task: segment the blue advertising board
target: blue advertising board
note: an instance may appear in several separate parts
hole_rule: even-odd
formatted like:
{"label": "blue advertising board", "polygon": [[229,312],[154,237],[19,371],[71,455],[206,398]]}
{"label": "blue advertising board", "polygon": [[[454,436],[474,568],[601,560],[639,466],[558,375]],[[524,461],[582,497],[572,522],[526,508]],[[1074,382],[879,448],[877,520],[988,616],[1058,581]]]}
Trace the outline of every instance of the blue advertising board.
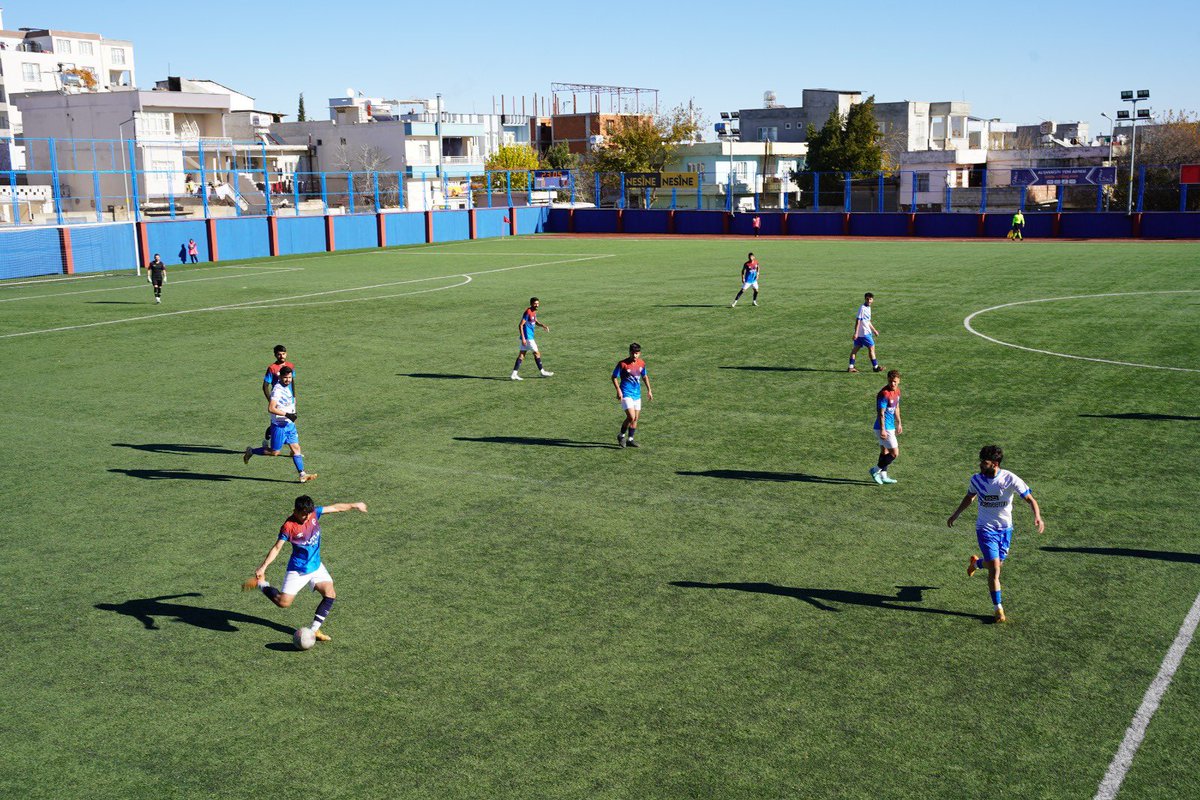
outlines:
{"label": "blue advertising board", "polygon": [[1039,168],[1015,168],[1011,170],[1010,185],[1015,186],[1050,185],[1110,185],[1116,183],[1116,167],[1073,167]]}

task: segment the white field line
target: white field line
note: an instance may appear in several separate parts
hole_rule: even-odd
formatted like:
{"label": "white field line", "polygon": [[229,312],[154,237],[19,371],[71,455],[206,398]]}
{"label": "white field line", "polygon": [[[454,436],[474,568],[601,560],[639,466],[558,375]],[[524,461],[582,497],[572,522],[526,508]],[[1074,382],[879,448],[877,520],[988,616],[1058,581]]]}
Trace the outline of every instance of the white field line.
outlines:
{"label": "white field line", "polygon": [[1200,594],[1198,594],[1175,639],[1165,656],[1158,672],[1148,688],[1102,781],[1095,795],[1095,800],[1112,800],[1116,797],[1122,783],[1144,738],[1151,719],[1158,707],[1200,623]]}
{"label": "white field line", "polygon": [[[0,298],[0,303],[8,303],[29,300],[63,297],[86,294],[143,289],[141,285],[142,281],[138,279],[137,283],[125,286],[101,288],[8,298]],[[261,272],[244,274],[237,274],[191,279],[167,280],[167,285],[174,286],[191,283],[235,279],[241,279],[263,275],[271,275],[284,272],[301,271],[304,267],[263,267]],[[249,270],[255,267],[223,267],[218,269],[238,269]]]}
{"label": "white field line", "polygon": [[[462,273],[389,282],[367,286],[347,288],[232,304],[144,315],[77,325],[4,334],[0,334],[1,339],[69,331],[197,313],[237,310],[256,310],[286,307],[289,301],[349,292],[362,291],[415,283],[460,278],[467,280],[452,285],[381,297],[353,298],[356,303],[425,293],[463,286],[471,282],[472,276],[476,276],[527,268],[580,262],[612,257],[611,255],[593,255],[557,261],[539,262],[468,273]],[[348,301],[321,301],[302,305],[328,304]]]}
{"label": "white field line", "polygon": [[92,274],[65,276],[50,278],[50,277],[38,279],[22,281],[5,282],[0,284],[0,288],[5,289],[18,286],[48,284],[69,281],[77,281],[100,277],[107,277],[108,273],[96,273]]}
{"label": "white field line", "polygon": [[963,320],[964,327],[971,333],[993,343],[1025,351],[1065,358],[1114,365],[1163,370],[1189,372],[1200,372],[1200,369],[1165,366],[1087,357],[1028,347],[1004,341],[985,335],[972,327],[971,322],[977,316],[988,312],[1010,307],[1028,304],[1053,302],[1066,300],[1147,295],[1156,295],[1190,293],[1196,293],[1200,290],[1166,290],[1156,291],[1124,292],[1057,297],[1020,301],[999,305],[973,312]]}

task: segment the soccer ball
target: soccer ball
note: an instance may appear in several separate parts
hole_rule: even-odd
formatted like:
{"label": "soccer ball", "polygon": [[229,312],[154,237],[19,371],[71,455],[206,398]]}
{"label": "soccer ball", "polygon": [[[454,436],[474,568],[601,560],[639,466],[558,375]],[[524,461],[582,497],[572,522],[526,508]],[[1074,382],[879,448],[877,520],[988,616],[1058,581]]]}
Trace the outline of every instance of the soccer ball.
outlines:
{"label": "soccer ball", "polygon": [[315,645],[316,639],[314,632],[311,628],[303,627],[296,630],[293,636],[293,642],[296,648],[300,650],[306,650],[310,649]]}

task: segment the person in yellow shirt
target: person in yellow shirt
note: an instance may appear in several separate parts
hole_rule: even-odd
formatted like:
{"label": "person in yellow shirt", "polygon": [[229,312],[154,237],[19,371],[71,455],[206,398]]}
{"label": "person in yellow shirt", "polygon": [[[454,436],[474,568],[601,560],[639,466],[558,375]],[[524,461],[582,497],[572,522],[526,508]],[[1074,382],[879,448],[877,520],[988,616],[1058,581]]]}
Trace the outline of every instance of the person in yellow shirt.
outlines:
{"label": "person in yellow shirt", "polygon": [[1018,241],[1023,240],[1022,231],[1025,221],[1022,211],[1018,209],[1012,218],[1012,228],[1008,238],[1014,241]]}

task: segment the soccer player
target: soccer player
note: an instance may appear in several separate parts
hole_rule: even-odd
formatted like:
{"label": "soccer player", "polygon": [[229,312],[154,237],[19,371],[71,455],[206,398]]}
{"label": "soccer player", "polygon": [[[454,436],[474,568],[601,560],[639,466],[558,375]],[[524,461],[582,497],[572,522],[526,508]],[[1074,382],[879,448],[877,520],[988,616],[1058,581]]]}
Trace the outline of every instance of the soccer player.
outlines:
{"label": "soccer player", "polygon": [[877,362],[874,338],[879,332],[873,325],[871,320],[874,295],[868,291],[864,296],[864,301],[858,311],[854,330],[852,351],[849,358],[848,372],[853,373],[857,372],[855,365],[856,355],[860,348],[867,347],[874,372],[881,372],[884,368]]}
{"label": "soccer player", "polygon": [[742,286],[731,304],[731,308],[736,306],[738,300],[747,289],[753,288],[753,305],[757,307],[759,290],[758,285],[758,277],[760,266],[752,252],[748,254],[748,260],[742,265]]}
{"label": "soccer player", "polygon": [[523,380],[519,375],[519,369],[527,351],[532,352],[542,377],[552,377],[554,373],[545,369],[541,358],[539,349],[535,339],[536,328],[540,327],[548,333],[549,327],[537,320],[537,312],[540,307],[540,300],[536,297],[531,297],[529,306],[523,313],[518,325],[519,341],[519,349],[511,376],[511,380],[518,381]]}
{"label": "soccer player", "polygon": [[[274,348],[274,362],[268,366],[262,384],[263,395],[270,402],[271,391],[278,382],[280,369],[286,366],[292,369],[292,392],[294,397],[296,392],[294,364],[287,360],[287,349],[285,345],[277,344]],[[265,448],[269,445],[271,428],[270,422],[264,434],[262,446]]]}
{"label": "soccer player", "polygon": [[617,391],[618,400],[625,415],[617,441],[619,447],[640,447],[635,441],[636,430],[642,404],[641,395],[641,383],[645,384],[648,400],[653,401],[653,395],[646,369],[646,364],[641,358],[641,346],[635,342],[630,344],[628,357],[618,362],[612,374],[612,382]]}
{"label": "soccer player", "polygon": [[155,253],[152,260],[147,266],[147,280],[152,284],[154,295],[154,303],[161,304],[162,287],[165,281],[166,267],[159,254]]}
{"label": "soccer player", "polygon": [[293,372],[292,368],[284,366],[279,371],[279,381],[272,390],[268,403],[268,412],[271,422],[269,441],[267,445],[256,448],[247,447],[243,454],[244,464],[248,462],[253,455],[269,456],[278,456],[286,443],[299,476],[299,482],[303,483],[317,479],[318,475],[306,473],[295,423],[297,418],[295,398],[291,386]]}
{"label": "soccer player", "polygon": [[1023,240],[1023,228],[1025,221],[1022,211],[1018,209],[1012,218],[1012,227],[1010,232],[1008,238],[1014,241],[1019,241]]}
{"label": "soccer player", "polygon": [[[361,502],[336,504],[317,507],[311,497],[304,495],[296,498],[293,512],[282,524],[277,540],[251,578],[242,584],[243,591],[258,589],[279,608],[289,608],[297,594],[306,587],[310,587],[322,596],[310,627],[318,641],[328,641],[332,638],[320,630],[333,606],[336,596],[332,577],[322,562],[320,553],[321,535],[319,520],[323,515],[353,510],[367,513],[367,506]],[[265,578],[266,571],[287,542],[293,546],[282,588],[277,590]]]}
{"label": "soccer player", "polygon": [[1014,494],[1018,495],[1032,508],[1035,528],[1039,534],[1045,530],[1039,506],[1025,482],[1012,472],[1000,468],[1004,453],[999,446],[991,445],[982,448],[979,454],[980,472],[971,478],[966,495],[947,520],[947,526],[952,527],[956,519],[978,496],[979,502],[976,526],[977,540],[983,555],[970,555],[966,574],[971,577],[982,564],[988,570],[990,595],[994,605],[996,622],[1006,622],[1006,617],[1002,604],[1000,577],[1001,567],[1009,552],[1012,533],[1012,507]]}
{"label": "soccer player", "polygon": [[880,446],[880,455],[876,466],[870,469],[871,476],[878,485],[898,483],[888,475],[888,467],[898,457],[899,451],[897,436],[903,433],[900,409],[900,371],[893,369],[887,373],[888,384],[876,394],[876,418],[874,424],[874,430]]}

